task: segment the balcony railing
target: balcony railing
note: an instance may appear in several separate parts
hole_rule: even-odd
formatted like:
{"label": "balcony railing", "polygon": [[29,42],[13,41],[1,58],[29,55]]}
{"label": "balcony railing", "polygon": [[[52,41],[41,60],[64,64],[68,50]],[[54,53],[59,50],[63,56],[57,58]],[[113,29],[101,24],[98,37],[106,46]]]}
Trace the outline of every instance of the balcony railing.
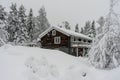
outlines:
{"label": "balcony railing", "polygon": [[71,47],[85,47],[90,48],[91,47],[91,43],[87,42],[79,41],[72,41],[71,43]]}

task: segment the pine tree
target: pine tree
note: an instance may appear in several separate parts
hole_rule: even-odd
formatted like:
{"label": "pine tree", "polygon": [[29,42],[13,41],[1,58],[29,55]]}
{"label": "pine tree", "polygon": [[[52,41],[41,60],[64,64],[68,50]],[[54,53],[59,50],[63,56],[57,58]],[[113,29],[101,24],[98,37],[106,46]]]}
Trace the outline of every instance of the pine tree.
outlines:
{"label": "pine tree", "polygon": [[15,41],[16,44],[22,44],[26,42],[27,42],[27,41],[29,37],[28,36],[26,22],[26,18],[25,9],[23,5],[21,5],[18,12],[19,26],[18,30],[15,36],[16,40]]}
{"label": "pine tree", "polygon": [[61,22],[63,23],[63,27],[68,30],[72,29],[70,27],[70,25],[68,21],[63,21],[65,22]]}
{"label": "pine tree", "polygon": [[17,34],[17,31],[19,27],[19,23],[18,16],[18,11],[16,7],[18,6],[16,4],[12,4],[10,7],[10,10],[7,21],[8,23],[8,25],[7,30],[10,35],[9,40],[10,42],[14,42],[15,38],[15,34]]}
{"label": "pine tree", "polygon": [[62,25],[58,25],[60,24],[56,25],[60,28],[62,28]]}
{"label": "pine tree", "polygon": [[80,33],[84,34],[84,28],[81,28],[81,32]]}
{"label": "pine tree", "polygon": [[0,5],[0,46],[1,46],[7,43],[9,38],[9,35],[7,31],[6,30],[7,23],[6,22],[7,13],[4,9],[2,5]]}
{"label": "pine tree", "polygon": [[101,16],[97,22],[100,26],[101,27],[103,27],[105,22],[105,20],[103,16]]}
{"label": "pine tree", "polygon": [[9,35],[9,34],[5,29],[1,29],[0,27],[0,46],[2,46],[7,43],[8,43]]}
{"label": "pine tree", "polygon": [[48,28],[50,27],[50,25],[46,16],[46,12],[44,7],[40,7],[42,8],[39,10],[39,16],[37,16],[37,25],[38,31],[37,36],[41,34],[43,32]]}
{"label": "pine tree", "polygon": [[84,30],[84,34],[88,36],[92,35],[91,34],[91,22],[89,21],[88,20],[85,24]]}
{"label": "pine tree", "polygon": [[28,34],[30,41],[33,41],[34,37],[33,39],[35,26],[33,14],[33,12],[31,8],[27,19],[27,28]]}
{"label": "pine tree", "polygon": [[95,21],[93,21],[91,27],[91,36],[93,39],[96,35],[95,23]]}
{"label": "pine tree", "polygon": [[7,23],[6,24],[7,17],[6,19],[7,15],[7,12],[5,11],[3,6],[1,4],[0,7],[0,28],[2,28],[6,29]]}
{"label": "pine tree", "polygon": [[98,21],[96,22],[100,25],[99,26],[97,29],[97,33],[96,31],[97,35],[103,33],[103,27],[105,23],[105,21],[104,17],[100,17]]}
{"label": "pine tree", "polygon": [[79,33],[79,25],[77,23],[75,27],[75,32]]}
{"label": "pine tree", "polygon": [[41,31],[39,30],[41,30],[39,25],[39,21],[38,21],[37,17],[33,17],[34,24],[35,26],[33,30],[33,37],[34,41],[38,39],[38,38],[41,33]]}
{"label": "pine tree", "polygon": [[1,4],[0,7],[0,20],[4,21],[5,19],[6,21],[6,17],[7,13],[4,9],[4,6],[3,8]]}

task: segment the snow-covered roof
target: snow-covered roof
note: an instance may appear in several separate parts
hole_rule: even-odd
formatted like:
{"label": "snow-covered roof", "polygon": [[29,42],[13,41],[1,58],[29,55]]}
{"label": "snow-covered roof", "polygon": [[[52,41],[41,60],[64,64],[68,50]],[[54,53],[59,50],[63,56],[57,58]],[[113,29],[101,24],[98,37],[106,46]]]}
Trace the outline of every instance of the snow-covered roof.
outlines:
{"label": "snow-covered roof", "polygon": [[43,32],[43,33],[39,35],[39,38],[41,38],[47,34],[49,32],[54,29],[68,36],[73,36],[86,39],[91,40],[93,39],[83,34],[79,33],[69,30],[67,30],[63,28],[55,27],[51,27],[49,28]]}

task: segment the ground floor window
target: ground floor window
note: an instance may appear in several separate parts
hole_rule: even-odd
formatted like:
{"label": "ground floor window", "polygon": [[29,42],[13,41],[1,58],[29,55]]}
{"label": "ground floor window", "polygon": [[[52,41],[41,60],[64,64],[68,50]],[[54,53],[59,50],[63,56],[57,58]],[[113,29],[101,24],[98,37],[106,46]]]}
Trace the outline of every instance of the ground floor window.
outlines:
{"label": "ground floor window", "polygon": [[60,44],[61,42],[61,37],[54,37],[54,44]]}

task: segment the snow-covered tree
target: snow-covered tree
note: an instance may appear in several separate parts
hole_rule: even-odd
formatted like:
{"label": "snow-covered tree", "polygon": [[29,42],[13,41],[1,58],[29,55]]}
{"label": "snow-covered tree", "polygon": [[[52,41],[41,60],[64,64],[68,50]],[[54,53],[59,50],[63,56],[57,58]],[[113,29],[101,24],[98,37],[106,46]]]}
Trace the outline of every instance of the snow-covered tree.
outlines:
{"label": "snow-covered tree", "polygon": [[7,12],[3,9],[5,9],[1,4],[0,7],[0,28],[2,28],[6,29],[7,23],[6,24],[7,16]]}
{"label": "snow-covered tree", "polygon": [[93,21],[91,27],[91,33],[90,37],[94,38],[96,35],[95,22],[96,21]]}
{"label": "snow-covered tree", "polygon": [[63,27],[68,30],[72,29],[70,27],[70,25],[68,21],[63,21],[65,22],[61,22],[63,23]]}
{"label": "snow-covered tree", "polygon": [[60,28],[62,28],[62,25],[58,24],[57,26]]}
{"label": "snow-covered tree", "polygon": [[38,23],[39,23],[37,18],[35,17],[33,17],[34,24],[35,26],[33,30],[33,39],[36,40],[37,40],[38,36],[41,34],[40,30],[40,26],[39,28]]}
{"label": "snow-covered tree", "polygon": [[19,27],[18,13],[18,11],[16,7],[17,7],[16,4],[12,4],[10,7],[10,10],[7,21],[8,23],[8,25],[7,30],[10,35],[9,40],[11,42],[13,42],[15,39],[15,34],[16,34]]}
{"label": "snow-covered tree", "polygon": [[100,26],[101,27],[103,27],[105,22],[105,20],[103,16],[101,16],[97,22]]}
{"label": "snow-covered tree", "polygon": [[4,45],[4,44],[8,43],[9,35],[7,31],[3,29],[0,29],[0,46]]}
{"label": "snow-covered tree", "polygon": [[9,36],[8,32],[7,32],[5,27],[7,26],[6,19],[7,14],[6,16],[7,13],[2,6],[1,4],[0,7],[0,46],[1,46],[7,43],[9,38]]}
{"label": "snow-covered tree", "polygon": [[79,33],[79,25],[77,23],[75,27],[75,32]]}
{"label": "snow-covered tree", "polygon": [[3,9],[5,9],[1,4],[0,6],[0,20],[5,21],[6,19],[7,12]]}
{"label": "snow-covered tree", "polygon": [[97,22],[99,25],[96,31],[97,34],[99,34],[103,33],[103,27],[105,23],[105,21],[104,17],[100,17],[98,21]]}
{"label": "snow-covered tree", "polygon": [[84,28],[82,26],[81,31],[80,33],[84,34]]}
{"label": "snow-covered tree", "polygon": [[89,52],[89,58],[91,62],[95,67],[105,69],[111,69],[116,67],[120,65],[120,36],[119,38],[120,32],[120,17],[114,10],[115,5],[116,7],[116,3],[118,3],[118,0],[110,0],[110,10],[108,16],[106,18],[105,24],[103,28],[105,28],[102,30],[104,30],[102,35],[103,35],[99,40],[98,37],[100,36],[96,36],[95,40],[96,40],[93,44],[91,50]]}
{"label": "snow-covered tree", "polygon": [[85,23],[84,30],[84,34],[88,36],[90,36],[91,27],[91,23],[92,22],[88,21]]}
{"label": "snow-covered tree", "polygon": [[36,24],[38,31],[37,32],[37,36],[41,34],[43,32],[48,28],[50,27],[50,25],[46,16],[46,12],[44,7],[41,7],[40,11],[39,9],[39,16],[37,16],[37,23],[36,21],[37,25]]}
{"label": "snow-covered tree", "polygon": [[92,25],[90,21],[87,21],[85,24],[84,28],[81,28],[81,33],[82,33],[92,38],[94,38],[96,34],[95,23],[95,21],[92,22]]}
{"label": "snow-covered tree", "polygon": [[31,42],[34,38],[33,39],[35,26],[33,14],[33,12],[31,8],[27,19],[27,27],[28,35]]}
{"label": "snow-covered tree", "polygon": [[27,31],[26,18],[25,9],[23,5],[21,5],[18,12],[19,26],[16,34],[15,35],[15,39],[16,37],[15,42],[17,44],[24,44],[26,41],[27,43],[27,41],[29,37]]}

